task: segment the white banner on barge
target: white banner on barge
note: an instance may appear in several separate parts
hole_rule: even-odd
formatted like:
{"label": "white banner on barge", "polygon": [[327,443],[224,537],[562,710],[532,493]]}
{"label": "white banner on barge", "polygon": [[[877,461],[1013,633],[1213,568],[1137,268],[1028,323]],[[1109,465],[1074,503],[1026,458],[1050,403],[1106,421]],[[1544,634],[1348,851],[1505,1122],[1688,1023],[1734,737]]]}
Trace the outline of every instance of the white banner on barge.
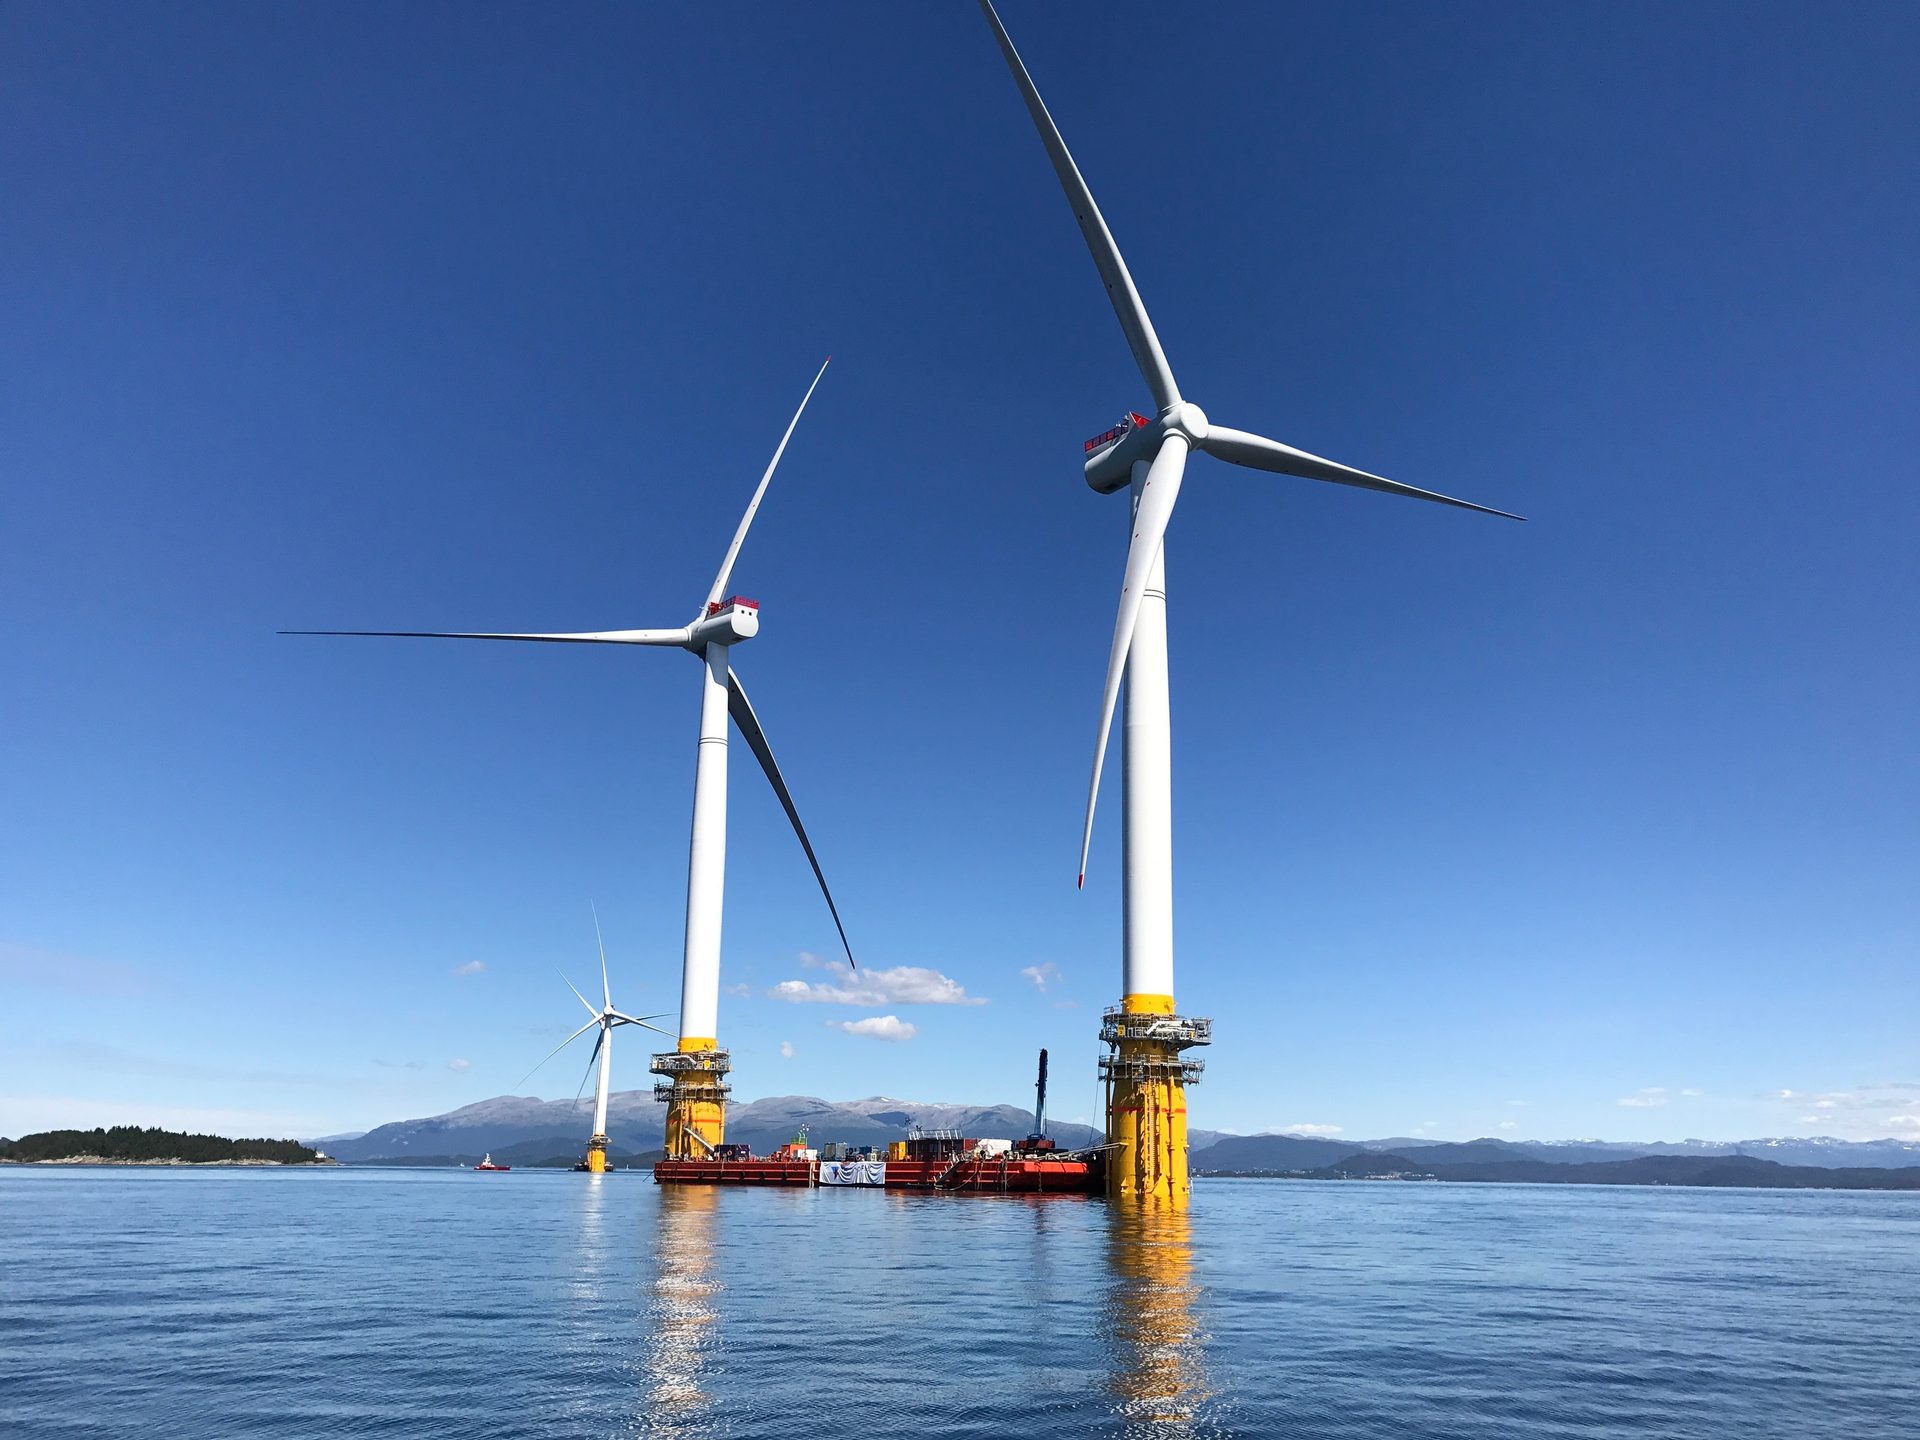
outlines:
{"label": "white banner on barge", "polygon": [[823,1161],[818,1164],[818,1185],[885,1186],[886,1161],[861,1160],[857,1161]]}

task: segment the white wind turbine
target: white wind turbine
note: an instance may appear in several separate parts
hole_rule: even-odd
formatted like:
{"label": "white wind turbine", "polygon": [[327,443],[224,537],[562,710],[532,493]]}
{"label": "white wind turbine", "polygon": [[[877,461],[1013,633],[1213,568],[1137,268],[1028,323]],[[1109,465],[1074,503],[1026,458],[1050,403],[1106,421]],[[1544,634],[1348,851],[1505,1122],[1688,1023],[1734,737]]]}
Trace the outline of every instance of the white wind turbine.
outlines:
{"label": "white wind turbine", "polygon": [[612,1003],[605,952],[596,911],[594,920],[603,984],[603,1005],[596,1009],[562,972],[562,980],[587,1010],[591,1018],[540,1061],[520,1084],[524,1085],[542,1067],[589,1030],[598,1029],[594,1050],[589,1062],[589,1069],[597,1060],[598,1070],[593,1131],[589,1141],[588,1169],[597,1173],[605,1169],[605,1150],[609,1142],[606,1128],[610,1083],[612,1032],[621,1025],[633,1025],[672,1038],[672,1034],[650,1023],[663,1015],[631,1016],[616,1009]]}
{"label": "white wind turbine", "polygon": [[[747,507],[705,599],[692,621],[683,627],[561,633],[286,631],[282,634],[432,638],[664,647],[688,650],[703,662],[702,698],[689,861],[678,1057],[662,1057],[660,1071],[702,1086],[702,1095],[710,1104],[723,1105],[726,1087],[718,1080],[731,1063],[717,1041],[720,947],[725,873],[728,716],[754,753],[793,827],[827,903],[851,965],[853,954],[817,856],[756,714],[728,658],[731,646],[753,638],[758,632],[758,601],[727,593],[735,562],[780,459],[831,357],[814,378],[781,439]],[[683,1117],[669,1110],[670,1151]],[[700,1143],[711,1144],[718,1136],[703,1136]]]}
{"label": "white wind turbine", "polygon": [[[1106,495],[1130,487],[1133,504],[1132,533],[1109,657],[1083,827],[1078,883],[1084,885],[1102,766],[1123,676],[1127,682],[1123,779],[1124,991],[1126,1009],[1171,1012],[1173,966],[1171,802],[1163,541],[1190,451],[1199,450],[1238,466],[1390,493],[1510,518],[1524,518],[1380,477],[1255,434],[1212,424],[1200,407],[1182,397],[1131,276],[1098,207],[990,1],[980,1],[1065,193],[1156,409],[1152,417],[1129,413],[1118,425],[1085,444],[1084,474],[1091,488]],[[1134,997],[1156,997],[1167,1003],[1134,1005]],[[1124,1040],[1134,1033],[1122,1025],[1115,1035]]]}

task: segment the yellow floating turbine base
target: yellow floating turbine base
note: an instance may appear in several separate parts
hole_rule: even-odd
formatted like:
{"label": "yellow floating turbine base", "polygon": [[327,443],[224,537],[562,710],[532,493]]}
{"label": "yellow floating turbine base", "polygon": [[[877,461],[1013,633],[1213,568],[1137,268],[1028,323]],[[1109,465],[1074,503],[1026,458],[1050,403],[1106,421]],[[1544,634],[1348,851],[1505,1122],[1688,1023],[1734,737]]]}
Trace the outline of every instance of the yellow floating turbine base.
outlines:
{"label": "yellow floating turbine base", "polygon": [[731,1090],[724,1078],[730,1071],[730,1055],[712,1038],[681,1038],[678,1051],[654,1055],[653,1072],[666,1078],[655,1085],[655,1096],[668,1105],[665,1126],[665,1155],[670,1159],[706,1158],[724,1141],[726,1107]]}
{"label": "yellow floating turbine base", "polygon": [[1108,1084],[1107,1140],[1116,1147],[1108,1152],[1106,1172],[1109,1198],[1116,1201],[1152,1201],[1183,1205],[1190,1197],[1187,1085],[1198,1079],[1203,1062],[1182,1058],[1185,1048],[1210,1043],[1210,1022],[1177,1016],[1171,995],[1135,994],[1126,996],[1119,1009],[1107,1011],[1101,1034],[1110,1051],[1101,1061],[1102,1079]]}

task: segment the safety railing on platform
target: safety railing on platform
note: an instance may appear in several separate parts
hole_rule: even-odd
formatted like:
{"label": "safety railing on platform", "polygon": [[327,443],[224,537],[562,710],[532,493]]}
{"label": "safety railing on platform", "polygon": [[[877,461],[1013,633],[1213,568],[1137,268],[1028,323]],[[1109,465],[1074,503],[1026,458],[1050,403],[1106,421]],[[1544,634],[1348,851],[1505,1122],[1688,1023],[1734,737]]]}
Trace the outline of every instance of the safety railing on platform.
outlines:
{"label": "safety railing on platform", "polygon": [[1146,1082],[1158,1079],[1177,1079],[1184,1084],[1198,1084],[1206,1067],[1203,1060],[1178,1056],[1151,1058],[1110,1053],[1098,1059],[1100,1079]]}
{"label": "safety railing on platform", "polygon": [[711,1049],[702,1051],[657,1053],[652,1056],[651,1073],[670,1076],[692,1071],[702,1071],[714,1074],[730,1073],[730,1052],[724,1049]]}
{"label": "safety railing on platform", "polygon": [[1211,1018],[1132,1012],[1113,1007],[1104,1013],[1100,1039],[1110,1045],[1124,1040],[1158,1041],[1182,1048],[1211,1044]]}

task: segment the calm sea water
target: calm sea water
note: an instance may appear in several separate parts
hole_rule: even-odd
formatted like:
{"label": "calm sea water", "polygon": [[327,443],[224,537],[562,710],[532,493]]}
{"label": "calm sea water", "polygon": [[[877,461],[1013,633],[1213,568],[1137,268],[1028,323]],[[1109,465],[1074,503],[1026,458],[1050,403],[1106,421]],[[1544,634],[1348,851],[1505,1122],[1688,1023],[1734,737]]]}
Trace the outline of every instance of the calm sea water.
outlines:
{"label": "calm sea water", "polygon": [[1920,1437],[1920,1195],[1239,1181],[1204,1181],[1185,1215],[1130,1216],[1085,1198],[910,1196],[870,1192],[661,1189],[642,1174],[422,1171],[0,1170],[0,1430],[10,1436],[651,1435],[758,1437],[1189,1435],[1359,1437]]}

